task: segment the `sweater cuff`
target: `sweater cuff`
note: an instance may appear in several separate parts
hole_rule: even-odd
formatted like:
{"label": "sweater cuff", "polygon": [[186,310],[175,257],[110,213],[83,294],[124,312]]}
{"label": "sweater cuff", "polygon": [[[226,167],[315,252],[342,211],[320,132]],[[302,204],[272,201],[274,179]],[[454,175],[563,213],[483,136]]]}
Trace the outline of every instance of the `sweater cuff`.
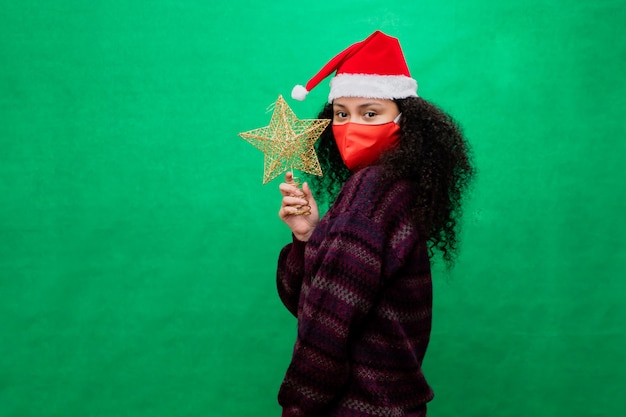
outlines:
{"label": "sweater cuff", "polygon": [[307,242],[299,240],[292,234],[292,241],[291,245],[287,259],[292,267],[303,271],[304,256]]}
{"label": "sweater cuff", "polygon": [[292,250],[294,250],[294,249],[300,253],[304,253],[304,250],[306,247],[307,242],[299,240],[292,232]]}

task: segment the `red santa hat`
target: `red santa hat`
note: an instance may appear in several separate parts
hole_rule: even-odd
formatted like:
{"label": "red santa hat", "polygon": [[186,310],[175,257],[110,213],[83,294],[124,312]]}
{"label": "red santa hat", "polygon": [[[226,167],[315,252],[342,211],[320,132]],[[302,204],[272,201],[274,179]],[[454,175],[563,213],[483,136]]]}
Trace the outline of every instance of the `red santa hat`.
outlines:
{"label": "red santa hat", "polygon": [[295,86],[292,91],[292,98],[299,100],[304,100],[307,94],[324,79],[335,70],[336,74],[330,82],[329,104],[337,97],[360,97],[390,99],[396,99],[417,96],[417,82],[411,77],[398,40],[385,34],[380,31],[376,31],[363,41],[353,44],[328,62],[305,86],[299,85]]}

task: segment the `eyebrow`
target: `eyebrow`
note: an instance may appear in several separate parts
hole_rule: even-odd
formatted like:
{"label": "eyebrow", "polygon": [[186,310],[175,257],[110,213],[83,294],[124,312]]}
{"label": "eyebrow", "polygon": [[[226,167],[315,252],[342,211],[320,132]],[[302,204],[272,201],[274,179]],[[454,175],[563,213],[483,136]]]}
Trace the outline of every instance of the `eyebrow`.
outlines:
{"label": "eyebrow", "polygon": [[[376,102],[366,102],[356,107],[361,108],[375,106],[383,106],[383,104]],[[340,103],[333,103],[334,106],[337,106],[343,108],[345,108],[348,107]]]}

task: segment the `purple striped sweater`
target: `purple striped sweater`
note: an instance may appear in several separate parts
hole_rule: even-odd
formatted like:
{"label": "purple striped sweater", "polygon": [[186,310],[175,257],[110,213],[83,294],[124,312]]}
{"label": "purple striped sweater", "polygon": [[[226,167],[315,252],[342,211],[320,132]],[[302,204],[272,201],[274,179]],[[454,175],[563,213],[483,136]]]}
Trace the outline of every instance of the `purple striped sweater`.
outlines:
{"label": "purple striped sweater", "polygon": [[287,309],[298,318],[297,338],[292,357],[278,396],[285,417],[359,416],[414,417],[425,415],[427,402],[433,398],[433,393],[423,375],[421,365],[430,337],[432,310],[432,292],[430,264],[424,239],[419,236],[410,217],[412,187],[407,181],[383,184],[378,166],[357,171],[345,184],[332,207],[319,223],[308,242],[294,240],[281,251],[278,262],[277,280],[278,292]]}

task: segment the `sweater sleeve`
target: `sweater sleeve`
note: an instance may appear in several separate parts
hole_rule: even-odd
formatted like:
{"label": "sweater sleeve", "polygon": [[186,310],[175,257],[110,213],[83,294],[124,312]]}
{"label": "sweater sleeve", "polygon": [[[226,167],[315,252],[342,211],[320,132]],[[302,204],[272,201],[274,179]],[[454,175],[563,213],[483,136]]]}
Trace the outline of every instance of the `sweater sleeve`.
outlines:
{"label": "sweater sleeve", "polygon": [[349,378],[349,341],[352,334],[373,305],[381,287],[381,267],[384,242],[372,221],[364,216],[346,213],[335,218],[324,239],[320,244],[320,253],[310,281],[306,280],[303,284],[301,306],[298,319],[298,333],[292,359],[279,393],[279,402],[283,407],[283,417],[303,417],[323,415],[324,411],[341,392]]}
{"label": "sweater sleeve", "polygon": [[279,296],[287,309],[297,318],[297,312],[302,280],[304,273],[304,254],[307,242],[303,242],[293,237],[293,242],[285,246],[279,254],[277,272],[277,288]]}

